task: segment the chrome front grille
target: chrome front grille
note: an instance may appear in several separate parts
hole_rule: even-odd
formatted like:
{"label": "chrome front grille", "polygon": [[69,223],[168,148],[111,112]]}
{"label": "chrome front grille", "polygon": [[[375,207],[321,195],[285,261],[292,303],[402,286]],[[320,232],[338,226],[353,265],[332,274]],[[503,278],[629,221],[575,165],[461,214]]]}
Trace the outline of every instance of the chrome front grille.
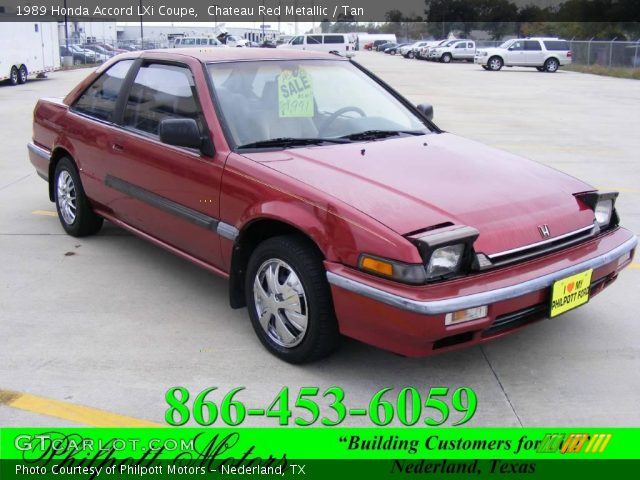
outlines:
{"label": "chrome front grille", "polygon": [[524,260],[543,255],[559,250],[563,249],[591,238],[599,232],[599,227],[595,224],[556,237],[548,239],[532,244],[489,255],[480,253],[476,254],[476,260],[475,264],[476,270],[482,271],[519,262]]}

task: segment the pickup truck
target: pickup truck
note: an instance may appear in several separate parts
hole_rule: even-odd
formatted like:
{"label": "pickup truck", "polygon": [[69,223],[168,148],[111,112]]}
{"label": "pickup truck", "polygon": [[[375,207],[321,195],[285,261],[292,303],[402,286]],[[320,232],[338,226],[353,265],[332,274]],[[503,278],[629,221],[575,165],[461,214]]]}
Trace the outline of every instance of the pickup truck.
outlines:
{"label": "pickup truck", "polygon": [[453,60],[465,60],[473,62],[476,50],[475,42],[470,40],[461,40],[453,43],[450,42],[444,46],[437,47],[429,50],[429,54],[428,60],[435,61],[439,61],[445,63],[449,63]]}

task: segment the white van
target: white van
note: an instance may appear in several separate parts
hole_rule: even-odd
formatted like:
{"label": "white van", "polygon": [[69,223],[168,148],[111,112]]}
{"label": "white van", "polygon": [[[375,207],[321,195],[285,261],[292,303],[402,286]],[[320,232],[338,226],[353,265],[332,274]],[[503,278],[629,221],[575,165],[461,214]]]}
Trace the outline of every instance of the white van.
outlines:
{"label": "white van", "polygon": [[330,34],[306,34],[294,36],[288,43],[278,46],[278,48],[285,48],[303,50],[343,53],[351,52],[355,50],[349,34],[344,34],[332,33]]}
{"label": "white van", "polygon": [[175,48],[207,47],[225,47],[220,41],[215,38],[211,37],[180,37],[175,39],[173,46]]}

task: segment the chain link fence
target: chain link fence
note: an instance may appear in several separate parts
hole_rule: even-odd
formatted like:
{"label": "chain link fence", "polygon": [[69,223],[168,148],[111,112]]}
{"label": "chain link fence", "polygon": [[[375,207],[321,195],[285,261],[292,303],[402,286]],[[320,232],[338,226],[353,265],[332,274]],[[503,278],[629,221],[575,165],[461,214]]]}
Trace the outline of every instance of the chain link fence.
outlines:
{"label": "chain link fence", "polygon": [[570,41],[573,63],[584,65],[598,65],[608,67],[617,67],[640,68],[640,40],[634,41],[598,41],[594,40],[586,41],[578,41]]}

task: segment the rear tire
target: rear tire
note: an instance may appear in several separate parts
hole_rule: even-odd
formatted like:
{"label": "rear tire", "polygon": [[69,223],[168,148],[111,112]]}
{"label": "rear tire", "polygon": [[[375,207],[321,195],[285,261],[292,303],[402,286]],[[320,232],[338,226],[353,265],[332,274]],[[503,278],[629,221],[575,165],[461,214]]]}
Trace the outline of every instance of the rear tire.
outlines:
{"label": "rear tire", "polygon": [[25,65],[21,65],[21,66],[18,71],[18,83],[23,84],[27,82],[28,74],[28,73],[27,69]]}
{"label": "rear tire", "polygon": [[551,58],[547,59],[544,65],[544,69],[546,72],[553,73],[557,71],[560,65],[558,60],[554,58]]}
{"label": "rear tire", "polygon": [[98,232],[103,225],[103,218],[94,213],[84,191],[74,162],[69,157],[62,157],[57,164],[53,179],[54,200],[61,225],[68,234],[77,237],[88,236]]}
{"label": "rear tire", "polygon": [[17,85],[19,82],[19,75],[18,70],[15,66],[11,68],[10,73],[9,79],[9,83],[13,86]]}
{"label": "rear tire", "polygon": [[286,362],[296,364],[310,362],[327,356],[337,348],[340,337],[334,311],[331,294],[321,256],[308,240],[294,235],[272,237],[261,243],[251,255],[246,272],[245,285],[246,302],[253,327],[259,339],[268,351]]}
{"label": "rear tire", "polygon": [[503,66],[503,61],[500,57],[496,56],[494,56],[489,59],[487,64],[489,68],[489,70],[494,71],[499,71]]}

